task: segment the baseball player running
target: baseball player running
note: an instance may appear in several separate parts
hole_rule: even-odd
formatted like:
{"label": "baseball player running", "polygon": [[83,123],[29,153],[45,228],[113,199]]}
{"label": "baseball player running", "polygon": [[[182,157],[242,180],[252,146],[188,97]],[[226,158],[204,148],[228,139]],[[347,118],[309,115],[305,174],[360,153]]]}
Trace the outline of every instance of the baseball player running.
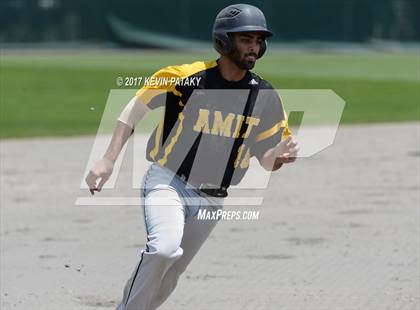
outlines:
{"label": "baseball player running", "polygon": [[123,310],[156,309],[165,301],[174,289],[179,278],[209,235],[218,220],[200,220],[197,216],[200,210],[216,211],[222,208],[229,186],[240,182],[248,168],[250,158],[255,156],[265,170],[277,170],[284,164],[295,161],[299,147],[288,128],[287,119],[280,99],[270,84],[251,71],[257,59],[263,56],[266,50],[266,39],[273,34],[267,27],[264,14],[256,7],[244,4],[230,5],[220,11],[215,20],[213,30],[213,44],[220,56],[217,60],[165,67],[154,74],[153,78],[168,78],[172,83],[156,83],[144,85],[127,105],[118,120],[109,146],[103,158],[94,164],[86,179],[91,193],[99,192],[112,173],[114,163],[127,140],[133,132],[136,125],[149,109],[164,107],[164,116],[148,140],[146,155],[151,164],[143,179],[141,196],[147,236],[147,242],[139,257],[139,261],[125,287],[122,300],[116,309]]}

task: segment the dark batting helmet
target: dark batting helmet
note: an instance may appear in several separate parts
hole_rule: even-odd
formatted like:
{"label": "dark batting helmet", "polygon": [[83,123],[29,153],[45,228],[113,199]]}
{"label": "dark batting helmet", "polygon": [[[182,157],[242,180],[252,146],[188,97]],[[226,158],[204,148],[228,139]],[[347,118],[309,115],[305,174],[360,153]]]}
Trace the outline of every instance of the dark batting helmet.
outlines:
{"label": "dark batting helmet", "polygon": [[[231,5],[221,10],[216,17],[213,28],[213,43],[216,50],[223,55],[228,54],[232,49],[232,42],[229,33],[258,31],[264,33],[267,38],[274,34],[267,28],[265,16],[261,10],[254,6],[246,4],[234,4],[236,5]],[[257,58],[262,57],[266,50],[267,46],[266,40],[264,39]]]}

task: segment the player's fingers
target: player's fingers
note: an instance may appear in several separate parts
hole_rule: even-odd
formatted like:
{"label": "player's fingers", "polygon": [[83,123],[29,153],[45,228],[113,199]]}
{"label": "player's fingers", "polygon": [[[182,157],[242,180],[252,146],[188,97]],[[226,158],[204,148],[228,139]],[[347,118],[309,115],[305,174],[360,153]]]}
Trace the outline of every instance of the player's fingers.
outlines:
{"label": "player's fingers", "polygon": [[96,181],[98,177],[91,171],[90,171],[85,179],[86,182],[89,188],[91,195],[94,195],[94,191],[96,190]]}
{"label": "player's fingers", "polygon": [[297,145],[298,144],[297,141],[293,138],[291,138],[289,142],[287,144],[288,147],[293,147]]}
{"label": "player's fingers", "polygon": [[290,153],[289,159],[290,158],[297,158],[298,157],[297,153]]}
{"label": "player's fingers", "polygon": [[100,182],[99,183],[97,187],[97,191],[100,192],[103,186],[109,178],[110,177],[102,177]]}
{"label": "player's fingers", "polygon": [[291,143],[289,142],[293,140],[293,136],[289,135],[291,136],[287,136],[287,138],[283,141],[287,144],[286,145],[289,143]]}
{"label": "player's fingers", "polygon": [[289,153],[299,153],[297,152],[301,149],[300,148],[299,146],[294,146],[296,147],[293,147],[289,149]]}
{"label": "player's fingers", "polygon": [[298,156],[296,155],[298,154],[292,154],[287,158],[290,160],[295,161]]}
{"label": "player's fingers", "polygon": [[98,177],[99,176],[96,176],[91,170],[86,177],[85,180],[87,184],[90,187],[88,188],[92,188],[96,187],[96,181]]}
{"label": "player's fingers", "polygon": [[281,158],[288,158],[290,155],[290,153],[284,153],[279,156]]}

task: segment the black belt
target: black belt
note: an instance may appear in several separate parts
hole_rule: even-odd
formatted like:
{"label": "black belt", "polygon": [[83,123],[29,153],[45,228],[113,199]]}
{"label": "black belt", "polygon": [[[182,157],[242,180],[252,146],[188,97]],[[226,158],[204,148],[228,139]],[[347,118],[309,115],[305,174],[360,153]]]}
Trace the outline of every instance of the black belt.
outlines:
{"label": "black belt", "polygon": [[[219,186],[209,183],[199,183],[199,184],[189,181],[188,182],[188,183],[194,186],[198,190],[210,196],[221,198],[227,197],[228,195],[227,188],[223,186]],[[185,175],[181,174],[182,175],[177,175],[187,184]]]}
{"label": "black belt", "polygon": [[208,195],[215,197],[223,198],[228,196],[228,193],[226,187],[222,187],[218,188],[211,187],[212,185],[213,184],[203,183],[197,188],[200,190],[200,191]]}

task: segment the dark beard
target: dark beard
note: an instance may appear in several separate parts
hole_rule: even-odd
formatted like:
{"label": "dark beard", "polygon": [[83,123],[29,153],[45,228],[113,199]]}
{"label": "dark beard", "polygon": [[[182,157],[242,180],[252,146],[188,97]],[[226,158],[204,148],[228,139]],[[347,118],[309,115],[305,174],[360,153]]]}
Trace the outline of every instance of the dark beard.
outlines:
{"label": "dark beard", "polygon": [[[239,68],[243,70],[250,70],[255,66],[255,62],[257,61],[250,61],[243,59],[240,58],[240,54],[238,50],[237,50],[235,46],[233,46],[232,50],[228,55],[228,56],[237,66]],[[257,55],[253,53],[250,53],[250,54],[246,54],[245,53],[244,58],[251,54],[251,55],[254,55],[256,59],[257,57]]]}

